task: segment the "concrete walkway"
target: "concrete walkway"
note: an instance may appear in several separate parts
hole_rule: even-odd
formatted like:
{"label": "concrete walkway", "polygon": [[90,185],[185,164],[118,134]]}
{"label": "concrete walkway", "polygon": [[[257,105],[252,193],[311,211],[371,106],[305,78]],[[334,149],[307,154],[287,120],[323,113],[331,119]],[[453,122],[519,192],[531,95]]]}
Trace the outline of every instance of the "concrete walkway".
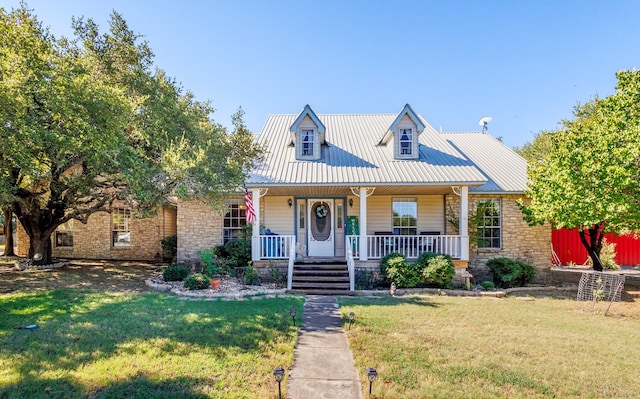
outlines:
{"label": "concrete walkway", "polygon": [[362,389],[359,374],[355,368],[353,358],[346,335],[342,326],[342,318],[336,297],[328,296],[307,296],[304,308],[298,342],[294,352],[294,361],[293,368],[287,381],[287,399],[363,399]]}

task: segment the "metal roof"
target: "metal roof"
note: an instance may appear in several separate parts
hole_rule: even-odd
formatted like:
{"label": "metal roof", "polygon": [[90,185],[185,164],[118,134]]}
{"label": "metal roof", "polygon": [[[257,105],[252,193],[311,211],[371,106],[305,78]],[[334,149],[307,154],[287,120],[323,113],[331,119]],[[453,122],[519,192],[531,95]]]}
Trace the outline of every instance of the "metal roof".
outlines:
{"label": "metal roof", "polygon": [[[496,168],[488,167],[486,162],[477,162],[476,153],[467,147],[466,135],[439,134],[422,118],[426,128],[419,136],[419,160],[399,160],[394,158],[393,140],[387,145],[378,145],[379,139],[388,131],[398,114],[317,114],[325,127],[326,145],[322,147],[321,159],[316,161],[297,160],[294,146],[290,146],[291,140],[289,130],[298,115],[294,114],[269,116],[257,140],[266,146],[265,161],[252,172],[247,184],[255,187],[296,186],[325,186],[458,185],[501,187],[504,179],[492,175]],[[513,152],[505,147],[492,145],[490,151],[485,151],[484,157],[492,159],[510,158]],[[483,137],[480,145],[486,145]],[[513,185],[506,184],[507,189]]]}
{"label": "metal roof", "polygon": [[477,132],[469,132],[467,133],[441,133],[441,137],[446,140],[473,163],[486,177],[487,181],[484,185],[470,188],[470,192],[483,193],[522,193],[526,189],[528,180],[527,173],[527,161],[518,154],[506,146],[502,142],[490,135]]}

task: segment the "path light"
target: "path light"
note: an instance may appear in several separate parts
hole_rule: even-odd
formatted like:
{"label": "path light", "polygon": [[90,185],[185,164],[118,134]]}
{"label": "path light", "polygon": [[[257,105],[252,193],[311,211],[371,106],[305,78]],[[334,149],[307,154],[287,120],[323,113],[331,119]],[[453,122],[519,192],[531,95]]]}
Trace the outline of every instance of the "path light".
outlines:
{"label": "path light", "polygon": [[295,327],[296,324],[296,309],[294,308],[290,308],[289,313],[292,319],[292,322]]}
{"label": "path light", "polygon": [[273,372],[275,380],[277,381],[278,385],[279,399],[282,399],[281,387],[281,383],[284,375],[284,370],[282,367],[278,367]]}
{"label": "path light", "polygon": [[353,311],[351,312],[350,312],[348,316],[349,318],[349,331],[351,328],[351,326],[354,320],[355,314]]}
{"label": "path light", "polygon": [[369,389],[369,394],[371,397],[373,381],[374,382],[377,379],[378,375],[378,374],[375,368],[367,368],[367,376],[370,384]]}

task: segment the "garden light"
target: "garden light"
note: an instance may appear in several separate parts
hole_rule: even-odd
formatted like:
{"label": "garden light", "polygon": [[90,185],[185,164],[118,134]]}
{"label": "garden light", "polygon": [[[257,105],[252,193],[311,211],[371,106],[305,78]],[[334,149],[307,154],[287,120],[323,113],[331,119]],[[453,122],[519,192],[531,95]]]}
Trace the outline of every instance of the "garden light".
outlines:
{"label": "garden light", "polygon": [[273,372],[275,380],[277,381],[278,385],[279,399],[282,399],[281,387],[281,383],[284,375],[284,370],[282,367],[278,367]]}
{"label": "garden light", "polygon": [[292,322],[295,327],[296,324],[296,309],[294,308],[290,308],[289,313],[292,319]]}
{"label": "garden light", "polygon": [[370,384],[369,389],[369,395],[371,395],[373,382],[377,379],[378,375],[378,374],[375,368],[367,368],[367,376]]}
{"label": "garden light", "polygon": [[349,316],[349,331],[351,328],[351,326],[354,320],[355,314],[354,312],[350,312],[348,316]]}

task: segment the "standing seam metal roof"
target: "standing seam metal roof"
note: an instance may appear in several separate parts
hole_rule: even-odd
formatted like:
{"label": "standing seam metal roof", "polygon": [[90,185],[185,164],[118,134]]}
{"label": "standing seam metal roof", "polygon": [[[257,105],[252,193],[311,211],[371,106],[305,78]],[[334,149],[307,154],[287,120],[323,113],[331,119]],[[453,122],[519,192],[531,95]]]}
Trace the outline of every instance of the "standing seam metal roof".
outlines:
{"label": "standing seam metal roof", "polygon": [[[466,135],[439,134],[420,116],[426,128],[419,136],[419,160],[399,160],[394,158],[393,139],[386,146],[377,144],[387,131],[397,116],[396,114],[316,114],[326,128],[325,135],[327,145],[322,147],[321,160],[315,161],[296,160],[289,130],[298,115],[287,114],[269,116],[257,140],[266,145],[267,152],[264,163],[255,169],[247,183],[261,186],[308,185],[389,185],[393,184],[422,185],[462,184],[507,190],[516,188],[518,182],[510,182],[511,176],[493,176],[497,168],[492,167],[491,159],[509,159],[512,163],[513,153],[509,148],[492,145],[490,151],[476,152],[473,147],[474,137],[479,135],[489,137],[489,135],[473,134]],[[486,146],[488,142],[482,137],[475,146]]]}

